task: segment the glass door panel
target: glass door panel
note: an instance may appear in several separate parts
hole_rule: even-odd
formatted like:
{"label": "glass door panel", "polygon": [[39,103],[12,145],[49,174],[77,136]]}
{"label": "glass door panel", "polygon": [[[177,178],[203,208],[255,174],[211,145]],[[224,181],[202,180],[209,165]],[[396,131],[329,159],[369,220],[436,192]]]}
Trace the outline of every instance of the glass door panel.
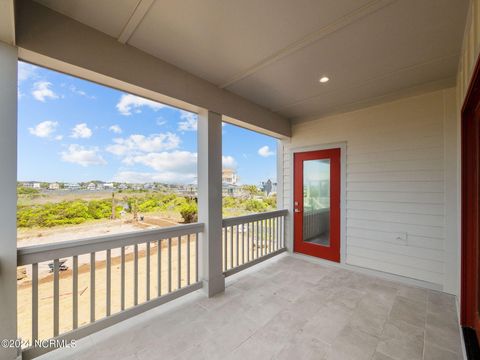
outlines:
{"label": "glass door panel", "polygon": [[307,160],[303,162],[303,241],[322,246],[330,246],[330,159],[319,159],[317,160]]}

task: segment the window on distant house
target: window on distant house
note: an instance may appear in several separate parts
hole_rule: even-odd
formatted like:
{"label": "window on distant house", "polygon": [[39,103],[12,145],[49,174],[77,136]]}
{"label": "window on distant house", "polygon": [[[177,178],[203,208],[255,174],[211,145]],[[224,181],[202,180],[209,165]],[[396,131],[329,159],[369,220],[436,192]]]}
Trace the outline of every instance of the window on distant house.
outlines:
{"label": "window on distant house", "polygon": [[222,128],[223,134],[223,152],[222,161],[223,217],[229,217],[268,211],[276,209],[277,175],[277,162],[276,157],[277,139],[266,135],[230,124],[224,123]]}

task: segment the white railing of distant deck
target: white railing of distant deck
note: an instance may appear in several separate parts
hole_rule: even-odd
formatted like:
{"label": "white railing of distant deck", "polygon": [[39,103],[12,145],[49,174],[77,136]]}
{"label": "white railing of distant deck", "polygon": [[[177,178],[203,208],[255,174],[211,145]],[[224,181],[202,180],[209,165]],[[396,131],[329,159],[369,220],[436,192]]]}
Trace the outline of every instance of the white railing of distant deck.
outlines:
{"label": "white railing of distant deck", "polygon": [[[31,343],[39,339],[39,331],[43,325],[53,326],[53,338],[66,341],[80,338],[203,287],[198,278],[198,251],[199,245],[198,234],[204,230],[204,224],[196,223],[158,229],[98,237],[80,240],[59,242],[45,245],[30,246],[18,248],[17,265],[31,267],[31,301],[32,307],[31,318]],[[49,263],[53,277],[53,301],[50,318],[53,324],[42,324],[39,320],[39,286],[39,263],[44,267],[45,261]],[[79,257],[89,265],[89,320],[79,323]],[[95,285],[97,284],[96,271],[97,264],[105,265],[105,312],[98,316]],[[120,279],[120,307],[116,313],[112,312],[112,259],[119,263]],[[60,282],[71,281],[71,300],[72,304],[70,313],[62,313],[60,306]],[[31,346],[22,351],[23,360],[32,358],[50,350]],[[130,258],[129,263],[133,262],[133,288],[126,287],[126,257]],[[146,288],[142,289],[142,298],[139,302],[139,255],[143,260],[145,268],[144,275],[146,279],[141,279]],[[61,265],[65,261],[72,266],[72,278],[61,279]],[[66,331],[60,328],[60,319],[64,317],[71,317],[71,327]],[[104,261],[99,262],[99,253]],[[166,279],[166,284],[161,284]]]}
{"label": "white railing of distant deck", "polygon": [[285,251],[285,218],[289,210],[277,210],[273,211],[223,219],[222,239],[223,269],[225,276],[229,276],[258,263],[281,253]]}

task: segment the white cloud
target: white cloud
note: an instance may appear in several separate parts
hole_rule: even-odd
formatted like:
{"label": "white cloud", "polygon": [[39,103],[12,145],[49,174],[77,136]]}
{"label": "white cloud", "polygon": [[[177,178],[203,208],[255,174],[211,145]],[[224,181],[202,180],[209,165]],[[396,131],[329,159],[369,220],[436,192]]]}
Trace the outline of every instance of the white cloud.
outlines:
{"label": "white cloud", "polygon": [[156,120],[156,124],[159,126],[162,126],[166,124],[167,122],[166,120],[160,117]]}
{"label": "white cloud", "polygon": [[70,85],[68,88],[71,92],[77,95],[89,98],[90,99],[94,99],[97,97],[89,95],[84,91],[80,89],[79,89],[74,85]]}
{"label": "white cloud", "polygon": [[36,100],[43,102],[48,98],[51,99],[57,99],[59,96],[52,90],[49,88],[53,85],[50,82],[46,81],[38,81],[40,82],[35,82],[33,86],[32,94]]}
{"label": "white cloud", "polygon": [[262,147],[258,150],[258,154],[263,157],[267,157],[275,155],[275,152],[271,150],[270,149],[268,145]]}
{"label": "white cloud", "polygon": [[116,106],[117,110],[123,115],[128,116],[132,114],[132,111],[141,112],[140,108],[146,106],[150,108],[155,111],[160,109],[166,107],[166,105],[147,99],[143,98],[130,94],[123,94],[120,99]]}
{"label": "white cloud", "polygon": [[61,157],[62,161],[82,165],[80,166],[86,167],[90,165],[103,165],[108,164],[98,152],[98,147],[93,147],[87,148],[76,144],[72,144],[68,146],[67,151],[61,152]]}
{"label": "white cloud", "polygon": [[109,131],[113,131],[111,132],[118,134],[122,133],[122,130],[120,126],[115,124],[116,125],[113,125],[109,127]]}
{"label": "white cloud", "polygon": [[121,171],[114,176],[113,181],[117,182],[134,183],[150,183],[154,182],[169,183],[182,183],[186,184],[195,182],[196,174],[181,174],[174,172],[151,173],[145,172]]}
{"label": "white cloud", "polygon": [[134,134],[126,138],[117,138],[113,140],[114,144],[107,146],[106,150],[111,153],[119,156],[126,155],[134,155],[147,152],[155,152],[176,149],[180,143],[180,139],[176,134],[169,132],[165,133],[153,134],[147,137],[143,135]]}
{"label": "white cloud", "polygon": [[90,138],[92,135],[92,130],[89,128],[88,127],[86,123],[82,123],[75,125],[75,126],[72,130],[72,132],[70,136],[73,138]]}
{"label": "white cloud", "polygon": [[225,168],[236,168],[237,164],[237,163],[234,157],[230,156],[222,156],[222,167]]}
{"label": "white cloud", "polygon": [[178,151],[168,152],[150,153],[126,157],[123,161],[126,164],[130,165],[139,164],[144,165],[160,172],[173,172],[185,174],[196,174],[197,154],[189,151]]}
{"label": "white cloud", "polygon": [[20,83],[29,79],[37,76],[36,72],[38,68],[37,66],[27,63],[23,62],[19,62],[18,65],[18,82]]}
{"label": "white cloud", "polygon": [[43,138],[48,138],[55,132],[59,122],[47,120],[42,122],[38,124],[33,128],[28,129],[30,133],[31,134],[38,137]]}
{"label": "white cloud", "polygon": [[173,183],[177,182],[184,183],[188,183],[194,181],[197,175],[197,154],[189,151],[177,151],[143,154],[126,157],[123,162],[128,165],[143,165],[156,171],[155,173],[151,172],[140,172],[124,171],[117,174],[114,181],[133,182],[151,182],[156,181],[160,182]]}
{"label": "white cloud", "polygon": [[179,124],[178,130],[183,131],[195,131],[197,130],[198,120],[197,114],[182,110],[180,110],[180,118],[184,121],[180,121]]}
{"label": "white cloud", "polygon": [[58,140],[59,141],[63,139],[63,135],[57,135],[56,137],[55,135],[55,140]]}

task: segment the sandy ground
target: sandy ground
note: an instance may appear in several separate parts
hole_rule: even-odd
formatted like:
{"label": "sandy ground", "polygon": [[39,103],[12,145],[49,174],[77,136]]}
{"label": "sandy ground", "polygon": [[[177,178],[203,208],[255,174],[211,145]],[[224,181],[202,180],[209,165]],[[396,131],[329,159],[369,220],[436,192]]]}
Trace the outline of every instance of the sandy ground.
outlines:
{"label": "sandy ground", "polygon": [[[63,242],[68,238],[86,238],[85,234],[92,236],[111,234],[147,228],[171,226],[173,221],[156,218],[145,218],[145,222],[140,224],[124,224],[118,221],[114,221],[88,229],[87,227],[81,229],[82,236],[71,234],[64,228],[59,232],[52,231],[41,238],[41,242],[51,242],[53,238]],[[46,339],[53,337],[53,274],[48,271],[48,263],[41,263],[39,267],[39,338]],[[31,266],[26,266],[28,277],[18,282],[17,292],[18,298],[18,336],[24,339],[31,339],[32,313]],[[60,272],[60,334],[72,329],[73,322],[72,265],[72,258],[65,258],[68,270]],[[79,256],[78,295],[78,323],[80,327],[90,322],[90,254]],[[238,234],[238,252],[237,245],[236,231],[232,234],[229,229],[227,236],[227,268],[241,264],[249,258],[254,259],[256,252],[255,239],[250,236],[250,244],[247,245],[247,236],[242,236],[242,230]],[[95,275],[95,319],[106,317],[106,251],[96,252]],[[111,315],[120,311],[121,295],[120,249],[112,249],[111,284]],[[133,246],[126,247],[125,293],[125,309],[134,305],[134,273]],[[147,300],[146,244],[139,244],[138,278],[138,304]],[[158,266],[156,242],[152,242],[150,260],[150,295],[152,299],[157,296]],[[167,240],[163,240],[161,250],[161,294],[168,294],[168,261]],[[180,274],[181,278],[180,288],[188,285],[187,272],[187,236],[181,238]],[[178,289],[178,238],[172,240],[172,262],[171,291]],[[195,261],[196,257],[195,244],[195,235],[190,235],[190,283],[194,283],[196,276]],[[31,240],[25,240],[18,245],[31,244]],[[269,242],[264,242],[262,249],[266,250]],[[234,261],[229,261],[231,255]]]}
{"label": "sandy ground", "polygon": [[[38,230],[32,229],[20,231],[17,237],[18,244],[18,248],[34,245],[45,244],[82,239],[86,239],[91,237],[111,235],[137,231],[147,229],[152,229],[178,225],[178,223],[172,219],[167,219],[156,216],[146,216],[142,222],[134,222],[122,220],[107,220],[100,222],[90,223],[73,226],[69,226]],[[48,263],[41,263],[39,266],[39,278],[49,274]],[[79,266],[90,262],[90,254],[79,255]],[[60,259],[65,260],[65,264],[68,268],[72,268],[72,258]],[[97,254],[98,260],[105,260],[105,252],[101,252]],[[112,250],[112,256],[120,256],[120,249]],[[31,267],[26,267],[27,276],[31,277]]]}
{"label": "sandy ground", "polygon": [[161,217],[154,215],[147,215],[143,222],[133,222],[127,219],[106,220],[95,222],[90,222],[78,225],[66,226],[49,228],[35,229],[19,229],[17,232],[17,241],[19,247],[33,245],[63,241],[82,239],[90,237],[115,234],[133,231],[138,231],[139,229],[164,227],[178,225],[179,219]]}
{"label": "sandy ground", "polygon": [[[53,337],[53,274],[49,274],[40,280],[39,289],[39,338],[44,339]],[[24,339],[31,339],[32,297],[30,280],[24,280],[17,286],[18,304],[18,336]],[[72,330],[73,318],[72,303],[73,299],[72,290],[72,272],[70,267],[67,271],[60,272],[60,333]],[[80,326],[90,322],[90,265],[85,263],[79,267],[78,284],[78,322]],[[100,260],[95,262],[95,318],[98,319],[106,316],[106,260]],[[111,269],[111,313],[113,314],[120,311],[121,297],[121,288],[120,257],[113,257]],[[134,296],[134,274],[133,247],[129,247],[126,257],[125,284],[125,308],[133,306]],[[138,271],[138,304],[146,301],[147,290],[146,285],[147,274],[146,267],[146,253],[142,248],[139,252]],[[157,250],[156,244],[152,242],[150,260],[150,293],[152,298],[156,296],[158,289],[157,285],[158,273]],[[167,243],[165,239],[162,243],[161,256],[161,290],[163,295],[168,292],[168,258]],[[173,291],[178,288],[178,259],[177,255],[178,239],[172,239],[172,273],[171,286]],[[181,287],[187,286],[187,237],[182,237],[181,244]],[[195,266],[195,236],[193,235],[190,242],[190,283],[195,282],[196,271]]]}

